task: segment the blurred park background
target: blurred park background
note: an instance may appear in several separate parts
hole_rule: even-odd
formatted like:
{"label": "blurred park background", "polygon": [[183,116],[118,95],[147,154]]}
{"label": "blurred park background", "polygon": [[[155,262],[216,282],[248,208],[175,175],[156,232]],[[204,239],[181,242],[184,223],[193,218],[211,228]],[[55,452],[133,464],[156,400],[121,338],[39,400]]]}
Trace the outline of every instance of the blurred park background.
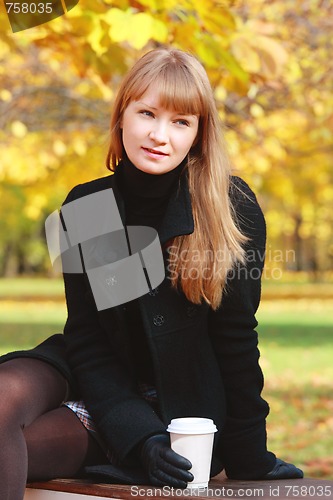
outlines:
{"label": "blurred park background", "polygon": [[235,172],[246,180],[257,194],[267,219],[268,240],[261,306],[258,313],[262,365],[266,381],[264,395],[271,405],[268,427],[270,449],[282,458],[298,463],[309,477],[333,478],[333,181],[333,41],[333,4],[329,0],[82,0],[67,15],[35,28],[13,34],[4,9],[4,3],[0,3],[0,353],[33,346],[48,335],[62,330],[66,315],[62,282],[52,271],[47,252],[44,235],[44,219],[59,206],[73,185],[107,174],[104,164],[108,143],[109,115],[115,92],[122,76],[138,57],[150,49],[165,44],[193,52],[204,64],[215,92]]}

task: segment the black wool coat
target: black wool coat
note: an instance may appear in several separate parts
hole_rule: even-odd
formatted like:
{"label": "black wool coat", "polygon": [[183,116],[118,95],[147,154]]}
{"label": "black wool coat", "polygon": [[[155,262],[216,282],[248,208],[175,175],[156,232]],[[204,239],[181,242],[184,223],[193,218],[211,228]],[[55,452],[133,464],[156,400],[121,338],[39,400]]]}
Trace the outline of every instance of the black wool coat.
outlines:
{"label": "black wool coat", "polygon": [[[137,445],[152,434],[164,432],[171,418],[191,416],[212,418],[219,429],[215,436],[211,475],[215,475],[224,468],[229,478],[250,479],[259,478],[275,466],[275,455],[267,451],[265,422],[269,411],[268,404],[262,399],[263,377],[260,366],[255,314],[260,300],[261,284],[260,280],[264,259],[266,233],[264,217],[254,194],[243,180],[234,176],[230,194],[240,228],[249,238],[246,248],[248,259],[246,266],[239,266],[229,275],[227,291],[218,310],[214,312],[207,304],[196,305],[188,301],[182,292],[172,289],[168,277],[154,290],[138,299],[145,332],[153,363],[160,410],[159,416],[142,397],[138,390],[129,337],[126,327],[126,304],[101,311],[97,310],[87,277],[83,274],[64,274],[68,316],[61,342],[65,339],[67,365],[59,361],[59,337],[51,339],[34,350],[34,356],[49,361],[60,369],[66,377],[75,381],[77,397],[83,399],[108,447],[112,450],[120,467],[133,464],[133,451]],[[177,235],[189,234],[195,231],[186,176],[182,176],[179,189],[174,191],[159,231],[162,246]],[[125,226],[124,204],[117,185],[117,173],[75,187],[66,198],[65,203],[109,188],[113,190]]]}

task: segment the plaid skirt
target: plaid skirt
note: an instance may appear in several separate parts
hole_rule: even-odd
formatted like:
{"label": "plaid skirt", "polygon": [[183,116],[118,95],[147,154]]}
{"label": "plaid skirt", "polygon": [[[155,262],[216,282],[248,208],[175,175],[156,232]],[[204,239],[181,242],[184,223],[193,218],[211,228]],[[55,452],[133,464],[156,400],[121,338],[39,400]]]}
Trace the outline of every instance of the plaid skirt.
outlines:
{"label": "plaid skirt", "polygon": [[[97,441],[105,453],[108,459],[112,464],[113,460],[113,455],[112,450],[108,449],[105,443],[99,433],[91,416],[86,408],[83,399],[78,401],[67,401],[62,404],[67,407],[74,412],[84,426],[91,434]],[[144,383],[139,383],[139,389],[142,396],[145,400],[151,404],[154,409],[157,409],[158,400],[157,396],[157,392],[155,387]]]}

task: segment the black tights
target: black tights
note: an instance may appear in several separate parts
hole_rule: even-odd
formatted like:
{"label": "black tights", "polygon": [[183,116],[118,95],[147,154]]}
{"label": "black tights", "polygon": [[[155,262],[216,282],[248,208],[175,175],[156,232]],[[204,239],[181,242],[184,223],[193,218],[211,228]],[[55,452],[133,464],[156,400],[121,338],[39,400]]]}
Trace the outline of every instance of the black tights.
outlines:
{"label": "black tights", "polygon": [[36,359],[16,358],[0,365],[0,500],[23,500],[26,481],[53,479],[59,477],[74,477],[84,465],[106,463],[106,458],[97,443],[70,409],[60,406],[66,397],[67,383],[63,376],[57,370],[47,363]]}

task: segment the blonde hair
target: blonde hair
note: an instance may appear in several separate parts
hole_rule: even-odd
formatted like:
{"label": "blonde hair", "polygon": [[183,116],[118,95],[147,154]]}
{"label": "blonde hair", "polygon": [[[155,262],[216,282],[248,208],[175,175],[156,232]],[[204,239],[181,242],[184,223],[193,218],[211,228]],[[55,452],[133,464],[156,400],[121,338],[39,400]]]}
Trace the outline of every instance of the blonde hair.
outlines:
{"label": "blonde hair", "polygon": [[107,159],[107,167],[114,171],[124,154],[120,124],[124,111],[131,101],[140,99],[151,84],[158,90],[161,107],[173,109],[181,113],[199,115],[199,127],[197,137],[188,155],[187,167],[189,188],[195,228],[193,234],[174,237],[168,265],[172,286],[181,288],[187,298],[194,303],[198,304],[205,300],[215,311],[220,305],[228,274],[237,262],[244,262],[245,254],[242,246],[247,239],[237,227],[234,210],[229,196],[231,172],[230,164],[224,143],[222,129],[211,86],[207,74],[200,62],[190,54],[179,50],[162,48],[150,51],[137,61],[122,82],[114,104],[111,119],[111,139]]}

